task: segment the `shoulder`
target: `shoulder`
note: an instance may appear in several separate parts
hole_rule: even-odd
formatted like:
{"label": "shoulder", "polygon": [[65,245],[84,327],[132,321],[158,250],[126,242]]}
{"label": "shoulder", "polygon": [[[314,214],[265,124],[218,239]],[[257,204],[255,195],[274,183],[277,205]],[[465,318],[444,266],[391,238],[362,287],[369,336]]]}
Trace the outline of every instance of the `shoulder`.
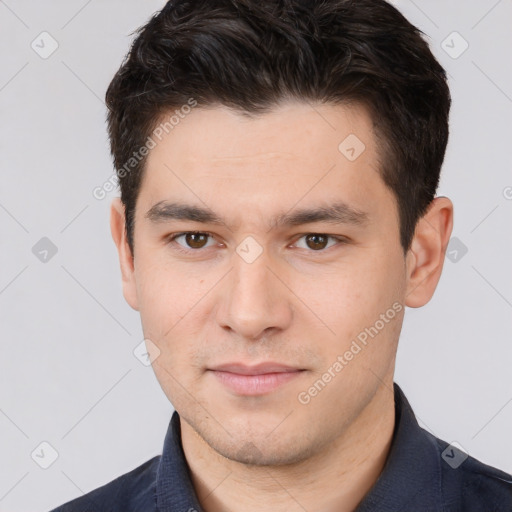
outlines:
{"label": "shoulder", "polygon": [[448,511],[453,510],[496,512],[512,512],[512,475],[491,466],[487,465],[440,439],[434,438],[441,459],[442,487],[442,494]]}
{"label": "shoulder", "polygon": [[159,455],[147,461],[141,465],[106,484],[82,496],[55,508],[50,512],[84,512],[88,511],[101,512],[133,512],[142,510],[149,512],[156,510],[155,497],[156,473],[161,456]]}

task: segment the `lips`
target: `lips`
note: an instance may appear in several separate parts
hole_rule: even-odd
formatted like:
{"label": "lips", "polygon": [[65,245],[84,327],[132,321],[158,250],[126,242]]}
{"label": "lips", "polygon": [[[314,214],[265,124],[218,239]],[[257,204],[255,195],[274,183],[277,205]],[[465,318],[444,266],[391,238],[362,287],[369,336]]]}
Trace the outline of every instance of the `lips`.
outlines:
{"label": "lips", "polygon": [[299,371],[299,369],[278,363],[262,363],[250,366],[239,363],[231,363],[218,366],[211,369],[214,371],[220,371],[243,375],[259,375],[273,373],[281,373]]}
{"label": "lips", "polygon": [[209,370],[222,385],[235,394],[240,395],[253,396],[267,394],[282,386],[301,375],[304,370],[279,363],[267,362],[252,366],[238,363],[232,363],[220,365],[210,369]]}

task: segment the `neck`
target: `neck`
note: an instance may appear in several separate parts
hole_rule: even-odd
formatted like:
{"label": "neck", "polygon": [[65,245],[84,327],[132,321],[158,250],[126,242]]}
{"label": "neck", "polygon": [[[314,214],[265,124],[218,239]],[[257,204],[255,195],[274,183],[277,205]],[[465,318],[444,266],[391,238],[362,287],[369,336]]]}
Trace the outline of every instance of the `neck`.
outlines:
{"label": "neck", "polygon": [[354,510],[376,481],[383,469],[389,450],[393,434],[395,415],[393,393],[386,384],[378,389],[372,400],[353,423],[325,449],[300,463],[283,466],[250,466],[225,458],[213,450],[185,421],[181,420],[183,450],[191,471],[192,482],[204,512],[216,512],[242,510],[249,512],[265,510],[288,512],[350,512]]}

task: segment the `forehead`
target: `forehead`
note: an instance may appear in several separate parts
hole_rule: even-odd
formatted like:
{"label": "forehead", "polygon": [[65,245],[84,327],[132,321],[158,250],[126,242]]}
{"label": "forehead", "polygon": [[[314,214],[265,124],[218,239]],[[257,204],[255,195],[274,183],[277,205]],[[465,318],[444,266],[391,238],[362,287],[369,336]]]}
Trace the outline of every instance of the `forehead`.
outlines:
{"label": "forehead", "polygon": [[364,107],[356,104],[348,105],[316,104],[290,101],[281,104],[265,114],[250,114],[237,112],[223,106],[205,108],[198,106],[178,120],[175,115],[174,125],[170,126],[165,124],[170,115],[164,115],[161,121],[157,146],[147,161],[159,156],[164,150],[166,145],[173,145],[174,156],[190,162],[207,159],[209,165],[225,167],[228,162],[259,161],[301,157],[307,162],[328,158],[336,159],[340,152],[339,144],[351,136],[350,141],[359,140],[357,149],[371,155],[376,150],[371,117]]}
{"label": "forehead", "polygon": [[379,170],[379,157],[371,118],[365,109],[360,106],[296,103],[281,104],[270,112],[251,117],[244,116],[225,107],[195,108],[164,134],[149,153],[140,194],[148,209],[160,201],[179,201],[186,199],[190,202],[223,209],[241,217],[248,210],[259,215],[272,215],[290,208],[299,201],[305,206],[341,200],[358,210],[377,210],[378,203],[390,193],[381,180]]}

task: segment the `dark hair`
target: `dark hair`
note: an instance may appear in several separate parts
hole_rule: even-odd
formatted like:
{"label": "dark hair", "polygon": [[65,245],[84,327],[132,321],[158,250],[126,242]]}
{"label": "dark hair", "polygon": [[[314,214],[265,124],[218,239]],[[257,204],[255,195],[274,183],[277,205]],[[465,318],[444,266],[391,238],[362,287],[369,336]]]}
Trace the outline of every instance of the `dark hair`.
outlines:
{"label": "dark hair", "polygon": [[416,225],[435,195],[448,138],[448,119],[451,100],[444,70],[432,54],[422,32],[406,20],[398,10],[383,0],[171,0],[140,29],[130,51],[110,84],[106,94],[111,149],[121,189],[121,199],[125,207],[127,239],[133,254],[134,212],[146,159],[133,153],[146,144],[164,114],[195,101],[198,106],[224,105],[242,113],[258,115],[267,112],[286,99],[332,103],[356,102],[366,107],[372,118],[378,139],[382,179],[396,196],[400,219],[400,240],[405,252],[409,249]]}

